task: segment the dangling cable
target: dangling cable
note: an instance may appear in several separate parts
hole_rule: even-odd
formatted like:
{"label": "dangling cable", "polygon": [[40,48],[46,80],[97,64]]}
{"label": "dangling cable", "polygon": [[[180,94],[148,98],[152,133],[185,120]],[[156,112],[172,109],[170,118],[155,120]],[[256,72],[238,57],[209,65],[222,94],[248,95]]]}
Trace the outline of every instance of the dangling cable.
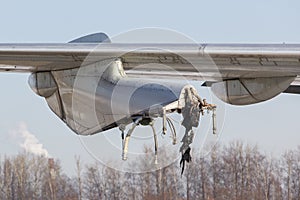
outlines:
{"label": "dangling cable", "polygon": [[169,117],[167,117],[173,121],[171,122],[174,122],[178,124],[182,124],[177,120],[173,119],[175,118]]}
{"label": "dangling cable", "polygon": [[175,127],[173,123],[169,117],[167,117],[166,120],[171,130],[171,132],[173,140],[173,144],[175,145],[177,143],[176,138],[177,136]]}

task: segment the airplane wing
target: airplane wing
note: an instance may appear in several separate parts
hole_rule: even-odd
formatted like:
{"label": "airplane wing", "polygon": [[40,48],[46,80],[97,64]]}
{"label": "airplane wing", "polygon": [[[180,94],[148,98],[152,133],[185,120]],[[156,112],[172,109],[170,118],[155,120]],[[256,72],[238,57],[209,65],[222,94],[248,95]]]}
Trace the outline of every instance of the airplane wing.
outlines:
{"label": "airplane wing", "polygon": [[[114,59],[119,59],[125,72],[131,78],[157,78],[165,80],[181,79],[206,81],[202,86],[210,86],[216,95],[225,102],[237,105],[243,105],[260,102],[271,98],[282,92],[295,93],[300,94],[299,78],[300,74],[300,44],[140,44],[110,43],[106,35],[100,34],[100,39],[95,39],[95,35],[83,37],[66,44],[0,44],[0,71],[34,73],[51,73],[55,78],[67,75],[60,72],[68,71],[70,77],[81,66],[92,65]],[[53,97],[44,96],[51,102],[58,101],[63,103],[52,104],[51,109],[62,119],[68,122],[68,110],[63,107],[72,101],[66,97],[60,93]],[[114,126],[111,119],[111,123],[105,122],[106,130]],[[76,129],[76,125],[66,122],[76,132],[83,132]],[[65,84],[56,80],[57,84],[62,88]],[[85,130],[90,130],[92,126],[85,125]],[[96,128],[88,133],[97,132]],[[69,119],[73,120],[70,114]],[[60,91],[68,91],[65,89]]]}
{"label": "airplane wing", "polygon": [[104,44],[87,43],[69,43],[65,44],[0,44],[0,71],[27,72],[54,71],[77,68],[83,64],[100,61],[113,58],[121,58],[125,70],[131,75],[151,77],[165,77],[170,78],[183,77],[189,77],[193,79],[210,80],[219,80],[239,78],[276,77],[296,76],[300,75],[300,45],[296,44],[210,44],[119,44],[106,43]]}

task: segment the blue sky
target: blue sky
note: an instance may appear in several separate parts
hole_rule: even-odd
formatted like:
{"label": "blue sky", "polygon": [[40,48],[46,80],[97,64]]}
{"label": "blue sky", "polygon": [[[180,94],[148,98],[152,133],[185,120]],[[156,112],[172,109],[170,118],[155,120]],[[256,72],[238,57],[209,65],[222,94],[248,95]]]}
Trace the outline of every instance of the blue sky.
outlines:
{"label": "blue sky", "polygon": [[[300,16],[300,2],[296,0],[282,1],[263,1],[259,0],[245,1],[232,0],[222,1],[191,1],[187,2],[179,1],[111,1],[102,2],[98,1],[87,1],[80,3],[72,1],[39,1],[35,0],[21,1],[13,1],[1,2],[0,23],[1,28],[0,37],[0,43],[31,42],[66,42],[83,35],[101,31],[113,36],[126,31],[138,28],[150,27],[167,28],[183,33],[199,43],[300,43],[300,28],[299,24]],[[71,171],[74,167],[74,155],[79,155],[87,162],[93,160],[80,143],[78,137],[61,122],[49,109],[45,101],[33,93],[27,83],[28,74],[13,74],[1,73],[0,78],[0,88],[1,92],[0,105],[0,154],[14,154],[22,150],[17,141],[11,135],[18,127],[21,122],[26,123],[28,130],[33,133],[48,151],[50,155],[61,159],[63,165]],[[225,143],[234,140],[241,140],[254,144],[258,144],[263,150],[275,155],[288,149],[294,148],[300,144],[300,136],[299,131],[300,95],[281,95],[271,100],[260,104],[242,107],[226,106],[226,116],[221,141]]]}

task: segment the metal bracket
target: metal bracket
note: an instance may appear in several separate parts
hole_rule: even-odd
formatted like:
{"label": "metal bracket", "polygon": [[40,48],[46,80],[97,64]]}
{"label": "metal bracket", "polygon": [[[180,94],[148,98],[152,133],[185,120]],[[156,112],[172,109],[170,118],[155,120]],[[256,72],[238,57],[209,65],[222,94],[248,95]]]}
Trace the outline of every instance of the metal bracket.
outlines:
{"label": "metal bracket", "polygon": [[[131,135],[136,127],[142,119],[143,118],[140,118],[136,120],[132,125],[131,129],[129,129],[128,134],[127,132],[126,136],[124,140],[124,130],[122,133],[122,158],[123,160],[127,160],[128,146]],[[121,131],[121,127],[119,127],[120,129]]]}
{"label": "metal bracket", "polygon": [[[122,160],[127,160],[128,148],[129,141],[132,134],[135,128],[140,124],[143,119],[144,118],[139,118],[133,123],[131,128],[128,131],[125,138],[124,137],[125,125],[120,124],[119,128],[121,132],[122,144]],[[154,141],[155,159],[155,164],[158,164],[158,144],[157,135],[154,126],[154,122],[151,118],[151,120],[149,124],[151,126],[153,134]]]}

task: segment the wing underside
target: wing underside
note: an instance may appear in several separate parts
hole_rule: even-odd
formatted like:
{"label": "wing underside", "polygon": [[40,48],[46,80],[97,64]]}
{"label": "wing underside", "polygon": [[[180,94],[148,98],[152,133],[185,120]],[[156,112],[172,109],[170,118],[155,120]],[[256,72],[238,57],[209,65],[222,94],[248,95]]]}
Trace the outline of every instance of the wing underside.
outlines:
{"label": "wing underside", "polygon": [[[66,44],[0,44],[0,71],[19,72],[27,72],[58,71],[67,69],[71,69],[108,59],[117,58],[121,58],[125,71],[129,76],[153,78],[165,78],[169,79],[180,78],[208,81],[215,81],[244,78],[275,77],[286,77],[295,76],[296,78],[292,85],[297,88],[298,82],[298,75],[300,75],[300,45],[290,45],[286,44],[276,45],[257,45],[253,44],[249,45],[232,45],[186,44],[117,44],[103,43],[99,44],[91,43],[70,43]],[[294,89],[290,92],[298,91]]]}

